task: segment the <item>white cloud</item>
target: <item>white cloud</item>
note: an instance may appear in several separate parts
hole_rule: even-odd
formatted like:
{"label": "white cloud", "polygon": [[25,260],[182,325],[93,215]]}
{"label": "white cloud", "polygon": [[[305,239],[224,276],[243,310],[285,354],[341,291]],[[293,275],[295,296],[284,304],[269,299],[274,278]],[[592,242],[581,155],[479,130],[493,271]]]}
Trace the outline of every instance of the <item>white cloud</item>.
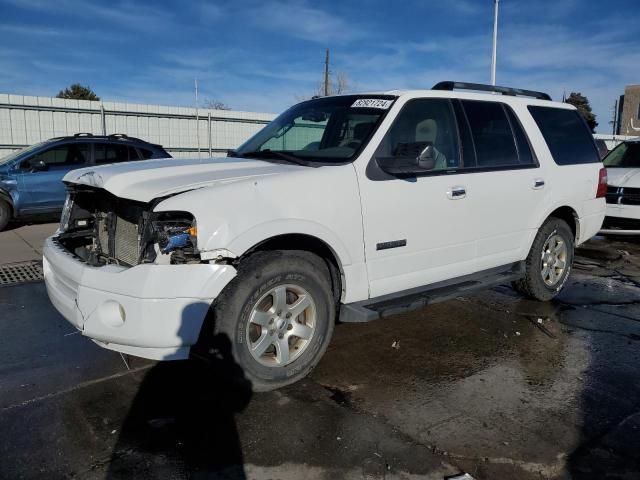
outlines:
{"label": "white cloud", "polygon": [[262,2],[255,6],[245,7],[244,11],[251,19],[252,24],[257,27],[306,40],[325,44],[349,41],[360,37],[364,34],[359,27],[339,16],[303,2],[297,2],[282,0],[271,0]]}
{"label": "white cloud", "polygon": [[32,10],[36,12],[53,12],[70,17],[77,17],[114,23],[124,28],[147,31],[155,30],[168,23],[171,19],[169,12],[145,4],[141,5],[135,3],[131,0],[122,0],[106,3],[93,0],[58,0],[54,1],[40,0],[4,0],[20,8]]}

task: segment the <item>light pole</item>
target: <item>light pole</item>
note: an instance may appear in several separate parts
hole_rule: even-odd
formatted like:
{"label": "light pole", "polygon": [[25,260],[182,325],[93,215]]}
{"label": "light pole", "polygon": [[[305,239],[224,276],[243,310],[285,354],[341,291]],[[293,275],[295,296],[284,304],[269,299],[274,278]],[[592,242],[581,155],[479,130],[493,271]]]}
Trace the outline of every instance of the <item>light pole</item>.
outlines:
{"label": "light pole", "polygon": [[491,84],[495,86],[496,84],[496,73],[497,51],[497,38],[498,22],[499,0],[494,0],[494,15],[493,38],[492,54],[491,71]]}

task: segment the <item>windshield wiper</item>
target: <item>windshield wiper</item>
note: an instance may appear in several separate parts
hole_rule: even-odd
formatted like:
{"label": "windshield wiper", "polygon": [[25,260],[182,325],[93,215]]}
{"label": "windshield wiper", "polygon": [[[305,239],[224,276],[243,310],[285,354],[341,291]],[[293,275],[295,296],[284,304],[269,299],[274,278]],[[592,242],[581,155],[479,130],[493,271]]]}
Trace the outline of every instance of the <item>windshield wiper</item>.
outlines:
{"label": "windshield wiper", "polygon": [[261,150],[240,153],[236,152],[235,153],[240,156],[245,158],[250,157],[260,158],[260,156],[270,158],[276,157],[295,164],[302,166],[309,166],[309,164],[299,158],[289,154],[280,151],[276,151],[269,149]]}

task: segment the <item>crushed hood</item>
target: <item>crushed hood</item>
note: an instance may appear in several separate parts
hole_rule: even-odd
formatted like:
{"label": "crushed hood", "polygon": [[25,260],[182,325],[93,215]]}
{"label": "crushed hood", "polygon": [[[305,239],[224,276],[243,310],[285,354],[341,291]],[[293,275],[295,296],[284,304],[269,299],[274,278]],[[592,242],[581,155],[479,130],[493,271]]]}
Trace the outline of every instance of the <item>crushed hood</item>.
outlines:
{"label": "crushed hood", "polygon": [[640,168],[607,168],[608,185],[616,187],[625,187],[640,188]]}
{"label": "crushed hood", "polygon": [[248,159],[223,157],[223,158],[189,159],[161,159],[122,163],[100,166],[89,167],[72,171],[65,176],[63,181],[76,184],[82,184],[104,189],[118,197],[144,202],[148,202],[154,199],[186,191],[209,186],[219,183],[227,183],[270,175],[274,175],[307,167]]}

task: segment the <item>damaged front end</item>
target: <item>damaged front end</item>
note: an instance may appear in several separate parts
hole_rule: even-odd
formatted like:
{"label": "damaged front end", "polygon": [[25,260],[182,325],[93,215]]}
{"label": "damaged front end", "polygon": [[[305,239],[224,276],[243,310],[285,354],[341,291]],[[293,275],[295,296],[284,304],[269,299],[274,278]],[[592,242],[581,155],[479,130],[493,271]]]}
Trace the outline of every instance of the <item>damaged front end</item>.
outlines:
{"label": "damaged front end", "polygon": [[72,184],[68,186],[68,195],[61,218],[60,228],[56,240],[62,247],[89,265],[96,266],[115,264],[129,267],[145,263],[168,264],[201,263],[197,247],[197,227],[193,215],[184,211],[166,212],[153,212],[154,208],[163,198],[147,203],[120,198],[100,188]]}

